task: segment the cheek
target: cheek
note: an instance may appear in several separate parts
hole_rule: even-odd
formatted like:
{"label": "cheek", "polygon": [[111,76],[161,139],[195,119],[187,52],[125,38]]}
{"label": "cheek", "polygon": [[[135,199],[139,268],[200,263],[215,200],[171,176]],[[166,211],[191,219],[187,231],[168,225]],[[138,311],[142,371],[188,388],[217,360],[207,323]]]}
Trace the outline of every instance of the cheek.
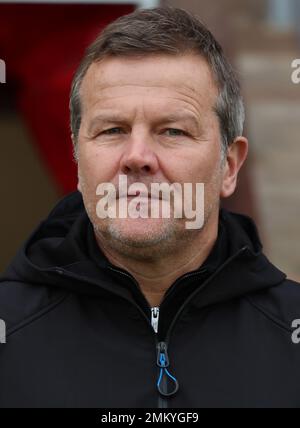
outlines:
{"label": "cheek", "polygon": [[186,172],[184,180],[185,182],[198,183],[204,183],[204,201],[206,210],[215,205],[219,202],[222,183],[222,178],[223,176],[221,166],[221,155],[216,151],[207,152],[203,150],[202,154],[194,153],[194,156],[190,156],[189,159],[185,166]]}
{"label": "cheek", "polygon": [[116,156],[114,156],[111,150],[91,150],[87,151],[82,151],[79,153],[78,166],[79,177],[82,179],[89,188],[89,189],[94,191],[99,184],[106,182],[111,182],[116,168]]}
{"label": "cheek", "polygon": [[182,156],[177,164],[173,164],[172,168],[174,176],[182,182],[197,183],[203,183],[207,185],[212,182],[215,182],[221,171],[220,167],[221,159],[219,154],[206,151],[201,151],[199,150]]}

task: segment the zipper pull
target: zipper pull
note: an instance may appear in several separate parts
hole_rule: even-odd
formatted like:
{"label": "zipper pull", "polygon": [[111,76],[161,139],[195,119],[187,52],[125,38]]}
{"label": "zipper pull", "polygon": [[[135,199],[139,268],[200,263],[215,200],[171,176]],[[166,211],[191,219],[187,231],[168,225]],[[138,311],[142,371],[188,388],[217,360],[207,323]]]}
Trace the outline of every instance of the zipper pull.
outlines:
{"label": "zipper pull", "polygon": [[165,397],[169,397],[174,395],[179,389],[179,384],[176,378],[170,374],[170,373],[167,369],[169,366],[169,359],[167,349],[167,344],[164,342],[159,342],[157,345],[157,364],[160,368],[160,372],[159,377],[157,383],[157,387],[160,394]]}
{"label": "zipper pull", "polygon": [[151,308],[151,324],[156,334],[157,333],[158,333],[159,314],[159,307],[155,307]]}

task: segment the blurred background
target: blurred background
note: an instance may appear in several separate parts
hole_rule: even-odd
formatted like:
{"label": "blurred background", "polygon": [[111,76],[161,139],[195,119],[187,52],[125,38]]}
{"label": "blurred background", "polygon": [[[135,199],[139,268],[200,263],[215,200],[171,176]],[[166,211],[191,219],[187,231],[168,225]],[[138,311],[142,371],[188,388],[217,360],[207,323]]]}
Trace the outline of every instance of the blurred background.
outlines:
{"label": "blurred background", "polygon": [[63,0],[4,2],[0,0],[0,58],[6,62],[6,83],[0,83],[0,141],[1,145],[0,168],[1,232],[0,273],[4,270],[18,248],[59,199],[76,188],[76,166],[73,161],[69,127],[68,97],[73,74],[86,47],[104,26],[121,15],[129,13],[136,8],[163,5],[177,6],[193,12],[211,29],[234,64],[241,80],[247,111],[245,134],[250,140],[250,156],[240,177],[237,192],[223,204],[231,210],[247,214],[256,220],[267,256],[291,278],[300,280],[300,111],[300,85],[292,82],[292,61],[300,56],[300,0],[200,0],[183,0],[97,1]]}

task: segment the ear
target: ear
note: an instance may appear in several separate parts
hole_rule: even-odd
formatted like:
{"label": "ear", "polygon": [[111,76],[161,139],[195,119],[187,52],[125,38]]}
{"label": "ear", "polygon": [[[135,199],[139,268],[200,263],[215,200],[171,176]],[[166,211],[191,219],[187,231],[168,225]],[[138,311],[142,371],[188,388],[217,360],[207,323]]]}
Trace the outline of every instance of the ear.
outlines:
{"label": "ear", "polygon": [[248,151],[248,140],[243,137],[237,137],[232,144],[228,147],[223,173],[223,181],[220,194],[221,197],[226,198],[232,195],[236,189],[238,173],[240,169],[245,161],[247,157]]}

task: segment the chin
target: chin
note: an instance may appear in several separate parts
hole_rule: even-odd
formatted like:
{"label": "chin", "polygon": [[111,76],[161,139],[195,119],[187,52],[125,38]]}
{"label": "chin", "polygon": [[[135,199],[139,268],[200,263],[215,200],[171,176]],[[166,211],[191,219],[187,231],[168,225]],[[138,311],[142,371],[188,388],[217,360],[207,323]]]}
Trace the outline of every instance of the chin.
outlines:
{"label": "chin", "polygon": [[153,245],[165,240],[169,237],[174,235],[174,224],[168,219],[143,219],[140,218],[136,219],[123,219],[115,220],[108,225],[107,233],[113,238],[128,244],[130,243],[134,246],[137,245]]}

